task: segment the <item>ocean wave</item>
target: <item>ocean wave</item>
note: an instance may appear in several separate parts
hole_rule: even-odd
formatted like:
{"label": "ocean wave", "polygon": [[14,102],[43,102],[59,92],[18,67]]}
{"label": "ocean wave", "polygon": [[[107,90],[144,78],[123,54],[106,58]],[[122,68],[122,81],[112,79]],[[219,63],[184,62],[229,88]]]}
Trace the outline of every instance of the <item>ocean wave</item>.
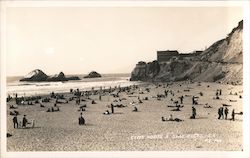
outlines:
{"label": "ocean wave", "polygon": [[65,92],[69,92],[71,88],[72,89],[77,89],[77,88],[81,90],[91,90],[92,88],[96,89],[100,89],[100,87],[105,88],[113,87],[118,86],[125,87],[123,86],[128,86],[136,84],[138,84],[138,82],[132,82],[128,80],[128,77],[105,77],[107,78],[99,79],[87,79],[89,80],[84,79],[79,81],[59,82],[45,82],[25,83],[21,83],[14,85],[11,86],[7,85],[7,94],[8,94],[12,95],[16,93],[20,95],[31,96],[31,95],[46,94],[50,93],[53,91],[57,93]]}

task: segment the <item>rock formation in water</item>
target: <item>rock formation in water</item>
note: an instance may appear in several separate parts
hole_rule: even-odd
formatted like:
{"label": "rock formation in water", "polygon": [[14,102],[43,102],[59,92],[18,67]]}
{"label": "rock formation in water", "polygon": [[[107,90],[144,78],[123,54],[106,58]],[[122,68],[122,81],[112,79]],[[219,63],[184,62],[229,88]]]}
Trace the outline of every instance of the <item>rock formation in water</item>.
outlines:
{"label": "rock formation in water", "polygon": [[198,54],[192,55],[188,58],[181,58],[181,53],[179,56],[175,56],[172,60],[165,62],[154,61],[147,63],[140,61],[136,66],[132,72],[130,80],[135,81],[141,80],[142,81],[165,82],[172,81],[191,80],[196,81],[217,82],[235,84],[242,84],[243,78],[243,45],[242,39],[243,21],[240,21],[237,27],[232,30],[225,39],[220,40],[211,45],[211,46],[202,52]]}
{"label": "rock formation in water", "polygon": [[76,76],[66,77],[64,73],[62,72],[61,72],[58,74],[51,76],[46,75],[42,70],[37,69],[32,71],[27,75],[23,77],[25,78],[20,79],[20,81],[38,82],[52,82],[61,81],[76,80],[80,80],[80,78]]}
{"label": "rock formation in water", "polygon": [[97,78],[102,77],[100,74],[95,71],[90,72],[87,76],[84,76],[84,78]]}
{"label": "rock formation in water", "polygon": [[42,81],[46,81],[48,77],[44,72],[38,69],[36,69],[30,72],[30,73],[25,76],[23,76],[25,77],[19,80],[21,81],[38,81],[36,82]]}
{"label": "rock formation in water", "polygon": [[46,81],[68,81],[68,79],[66,78],[64,73],[63,72],[59,72],[61,73],[48,77]]}

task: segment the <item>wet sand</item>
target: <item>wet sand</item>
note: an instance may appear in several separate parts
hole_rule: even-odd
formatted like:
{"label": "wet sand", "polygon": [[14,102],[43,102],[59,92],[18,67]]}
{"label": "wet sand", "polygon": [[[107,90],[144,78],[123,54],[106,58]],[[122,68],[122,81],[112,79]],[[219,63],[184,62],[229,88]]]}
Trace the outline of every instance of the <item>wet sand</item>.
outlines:
{"label": "wet sand", "polygon": [[[158,87],[152,84],[142,86],[137,89],[133,90],[134,94],[120,93],[120,98],[127,98],[120,103],[127,106],[120,108],[114,107],[115,114],[105,115],[101,114],[107,110],[112,111],[107,105],[110,105],[116,98],[107,94],[99,100],[99,95],[90,96],[90,98],[95,100],[98,104],[91,104],[91,99],[76,105],[75,99],[64,104],[57,104],[60,108],[60,112],[46,112],[47,108],[54,105],[55,99],[48,103],[43,103],[45,108],[40,107],[40,104],[28,105],[19,105],[17,110],[20,114],[17,119],[21,121],[24,113],[29,121],[35,118],[35,128],[24,128],[14,129],[12,121],[13,116],[9,115],[10,112],[9,105],[15,105],[13,101],[7,103],[7,130],[12,136],[7,138],[7,150],[10,151],[144,151],[148,150],[153,151],[169,151],[192,150],[219,151],[240,151],[243,149],[242,138],[243,133],[242,126],[243,115],[235,115],[235,121],[225,120],[224,119],[218,120],[218,108],[225,104],[230,104],[228,118],[231,118],[232,108],[237,113],[243,111],[242,100],[239,95],[242,95],[242,86],[225,85],[214,83],[201,83],[201,85],[194,83],[190,84],[179,82],[167,87],[162,86]],[[87,104],[86,111],[82,112],[87,125],[78,126],[78,118],[80,115],[79,106]],[[176,105],[172,102],[177,101],[182,94],[184,97],[183,103],[184,107],[179,111],[170,111],[175,108],[167,107]],[[194,106],[197,112],[197,119],[190,119],[192,112],[192,96],[199,96],[198,103],[200,104]],[[164,122],[161,120],[161,116],[168,117],[170,114],[185,121],[179,122],[170,121]],[[156,94],[164,94],[165,89],[174,91],[174,97],[170,94],[165,98],[157,99]],[[217,89],[222,89],[222,94],[219,99],[213,99]],[[132,112],[134,106],[129,103],[134,102],[139,112]],[[203,108],[207,102],[213,108]],[[65,94],[66,99],[73,96],[73,94]],[[138,103],[138,96],[139,96],[143,103]],[[233,94],[237,91],[237,95],[229,95],[232,90]],[[146,88],[150,88],[150,92],[145,91]],[[200,96],[199,92],[203,92],[203,96]],[[148,97],[148,100],[143,100],[144,97]],[[230,103],[230,99],[236,101]],[[142,90],[144,94],[139,94]]]}

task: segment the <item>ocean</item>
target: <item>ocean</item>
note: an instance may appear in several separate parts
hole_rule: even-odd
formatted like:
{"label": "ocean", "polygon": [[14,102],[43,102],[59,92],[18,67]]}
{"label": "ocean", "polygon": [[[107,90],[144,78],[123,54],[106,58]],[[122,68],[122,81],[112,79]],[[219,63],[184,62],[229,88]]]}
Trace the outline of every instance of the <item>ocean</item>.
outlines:
{"label": "ocean", "polygon": [[56,93],[70,92],[70,89],[89,90],[93,89],[92,88],[96,89],[100,89],[100,87],[105,88],[113,87],[117,86],[124,87],[132,85],[137,85],[141,83],[139,82],[129,81],[130,75],[131,74],[105,74],[100,78],[83,78],[83,75],[75,75],[80,77],[82,79],[80,80],[69,81],[63,82],[21,82],[19,81],[22,77],[19,76],[7,77],[7,94],[14,96],[17,92],[18,96],[33,96],[43,94],[48,94],[52,92],[52,91]]}

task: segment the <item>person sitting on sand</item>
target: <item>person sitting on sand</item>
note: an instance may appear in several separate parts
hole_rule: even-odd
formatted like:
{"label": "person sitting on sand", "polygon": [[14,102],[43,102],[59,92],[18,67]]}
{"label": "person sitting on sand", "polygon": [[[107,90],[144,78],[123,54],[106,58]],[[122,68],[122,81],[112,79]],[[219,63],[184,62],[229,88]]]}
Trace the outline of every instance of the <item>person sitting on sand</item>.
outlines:
{"label": "person sitting on sand", "polygon": [[107,109],[103,114],[105,115],[109,115],[110,113]]}
{"label": "person sitting on sand", "polygon": [[9,109],[15,109],[17,108],[13,106],[15,105],[10,105]]}
{"label": "person sitting on sand", "polygon": [[48,108],[46,112],[51,112],[50,108]]}
{"label": "person sitting on sand", "polygon": [[79,125],[84,125],[85,124],[85,120],[82,115],[82,113],[80,113],[79,121]]}
{"label": "person sitting on sand", "polygon": [[40,107],[46,107],[44,105],[40,103]]}
{"label": "person sitting on sand", "polygon": [[168,119],[166,120],[169,121],[173,121],[173,116],[174,115],[170,114]]}
{"label": "person sitting on sand", "polygon": [[173,118],[173,116],[174,115],[170,114],[168,119],[164,119],[164,117],[162,117],[162,121],[173,121],[180,122],[184,120],[177,118]]}
{"label": "person sitting on sand", "polygon": [[134,106],[133,112],[137,112],[138,110],[136,106]]}
{"label": "person sitting on sand", "polygon": [[59,107],[55,107],[54,112],[56,111],[60,111]]}
{"label": "person sitting on sand", "polygon": [[97,103],[93,100],[92,99],[92,104],[96,104]]}
{"label": "person sitting on sand", "polygon": [[26,127],[28,120],[26,119],[26,115],[23,116],[22,127],[26,128]]}
{"label": "person sitting on sand", "polygon": [[166,121],[164,117],[162,117],[162,121]]}
{"label": "person sitting on sand", "polygon": [[181,111],[179,106],[176,106],[176,109],[172,109],[171,111]]}

